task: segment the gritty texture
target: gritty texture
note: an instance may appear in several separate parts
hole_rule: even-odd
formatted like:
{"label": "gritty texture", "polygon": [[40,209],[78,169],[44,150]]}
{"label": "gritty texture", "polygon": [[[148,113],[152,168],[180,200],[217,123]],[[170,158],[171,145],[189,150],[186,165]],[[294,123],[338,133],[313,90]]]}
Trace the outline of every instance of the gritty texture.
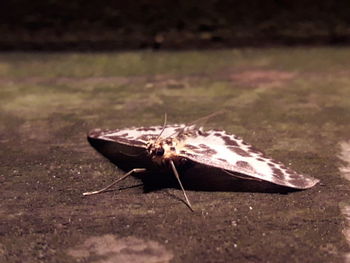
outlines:
{"label": "gritty texture", "polygon": [[166,250],[166,249],[155,242],[146,241],[130,236],[123,238],[118,238],[112,235],[109,234],[98,237],[91,237],[87,239],[81,244],[73,248],[68,249],[67,254],[79,260],[83,260],[104,263],[122,262],[129,263],[135,262],[156,263],[160,263],[169,262],[174,256]]}
{"label": "gritty texture", "polygon": [[[339,173],[338,142],[350,140],[350,60],[350,48],[282,49],[169,52],[134,52],[79,54],[71,53],[49,54],[13,53],[0,55],[0,185],[0,262],[102,262],[110,257],[132,257],[139,252],[153,260],[157,255],[165,262],[283,262],[287,257],[289,262],[342,262],[349,248],[343,234],[344,219],[340,211],[340,204],[349,200],[349,185]],[[320,179],[320,184],[308,190],[283,194],[262,192],[206,191],[187,191],[195,211],[191,213],[181,200],[182,194],[179,189],[158,186],[154,189],[145,189],[137,178],[130,178],[120,183],[119,187],[127,189],[86,197],[81,193],[105,186],[123,173],[93,150],[86,141],[86,133],[93,128],[115,128],[161,125],[166,111],[172,123],[187,123],[224,108],[229,113],[225,116],[213,119],[206,123],[209,129],[218,128],[237,135],[296,170]],[[125,243],[131,244],[129,249],[119,250]],[[88,252],[83,250],[90,244],[95,249]]]}

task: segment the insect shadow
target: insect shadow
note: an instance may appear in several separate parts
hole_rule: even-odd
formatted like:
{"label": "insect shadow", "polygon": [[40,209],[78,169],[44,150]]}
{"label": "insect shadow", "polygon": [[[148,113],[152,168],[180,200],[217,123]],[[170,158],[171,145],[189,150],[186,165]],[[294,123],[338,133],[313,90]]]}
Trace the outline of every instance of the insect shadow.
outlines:
{"label": "insect shadow", "polygon": [[[194,165],[191,167],[187,167],[179,170],[181,180],[186,190],[214,192],[243,192],[268,193],[287,194],[292,192],[296,192],[301,190],[281,186],[264,181],[248,180],[233,176],[220,169],[207,167],[206,170]],[[180,189],[178,182],[171,172],[165,171],[150,170],[133,176],[141,180],[144,192],[146,193],[169,188]],[[125,162],[122,166],[118,165],[118,167],[126,171],[131,170],[134,165],[130,164],[129,167]],[[142,186],[139,183],[138,186]]]}

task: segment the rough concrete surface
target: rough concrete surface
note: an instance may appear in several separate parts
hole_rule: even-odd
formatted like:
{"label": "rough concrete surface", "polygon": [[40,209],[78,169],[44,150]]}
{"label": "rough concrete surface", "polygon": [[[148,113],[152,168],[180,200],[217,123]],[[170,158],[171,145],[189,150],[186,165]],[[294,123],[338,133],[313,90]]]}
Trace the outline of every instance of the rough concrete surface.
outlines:
{"label": "rough concrete surface", "polygon": [[[342,161],[339,157],[340,145],[350,141],[350,48],[282,48],[278,49],[245,49],[214,51],[89,53],[0,53],[0,181],[1,185],[0,206],[0,262],[345,262],[349,249],[344,230],[347,224],[341,212],[349,202],[349,183],[341,174]],[[86,138],[87,131],[93,128],[119,128],[162,124],[165,111],[168,115],[169,123],[187,123],[222,109],[227,111],[227,115],[209,120],[208,127],[216,127],[238,135],[299,172],[311,175],[322,181],[312,189],[284,194],[280,193],[237,191],[187,191],[195,211],[191,212],[183,203],[181,191],[177,188],[159,186],[146,190],[135,177],[119,183],[118,190],[84,198],[81,193],[105,186],[124,173],[89,147]]]}

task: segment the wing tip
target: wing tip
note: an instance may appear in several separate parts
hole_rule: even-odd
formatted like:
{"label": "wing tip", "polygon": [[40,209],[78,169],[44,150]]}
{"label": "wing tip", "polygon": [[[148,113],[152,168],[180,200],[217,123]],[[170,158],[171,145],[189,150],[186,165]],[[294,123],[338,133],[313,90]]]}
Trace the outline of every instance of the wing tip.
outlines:
{"label": "wing tip", "polygon": [[320,180],[316,178],[310,177],[309,176],[310,182],[307,188],[310,188],[314,186],[320,182]]}
{"label": "wing tip", "polygon": [[97,128],[93,129],[89,131],[88,130],[87,136],[88,138],[95,139],[99,138],[102,134],[103,134],[104,130],[100,128]]}
{"label": "wing tip", "polygon": [[301,176],[298,180],[288,181],[288,182],[287,186],[297,189],[308,189],[313,187],[320,182],[320,180],[316,178],[310,176],[306,176],[302,175]]}

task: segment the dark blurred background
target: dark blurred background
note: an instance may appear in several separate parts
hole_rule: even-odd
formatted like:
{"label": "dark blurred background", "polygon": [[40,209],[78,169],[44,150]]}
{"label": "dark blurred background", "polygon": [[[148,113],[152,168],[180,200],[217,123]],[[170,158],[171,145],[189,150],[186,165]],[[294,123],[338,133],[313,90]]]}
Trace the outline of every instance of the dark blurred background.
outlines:
{"label": "dark blurred background", "polygon": [[70,1],[54,0],[27,1],[23,0],[2,0],[0,6],[0,50],[106,50],[147,48],[160,49],[213,48],[244,46],[297,45],[344,45],[350,43],[350,0],[299,1],[283,0],[266,0],[262,1],[246,0],[211,0],[203,1],[149,0],[127,1],[92,1],[74,0]]}

